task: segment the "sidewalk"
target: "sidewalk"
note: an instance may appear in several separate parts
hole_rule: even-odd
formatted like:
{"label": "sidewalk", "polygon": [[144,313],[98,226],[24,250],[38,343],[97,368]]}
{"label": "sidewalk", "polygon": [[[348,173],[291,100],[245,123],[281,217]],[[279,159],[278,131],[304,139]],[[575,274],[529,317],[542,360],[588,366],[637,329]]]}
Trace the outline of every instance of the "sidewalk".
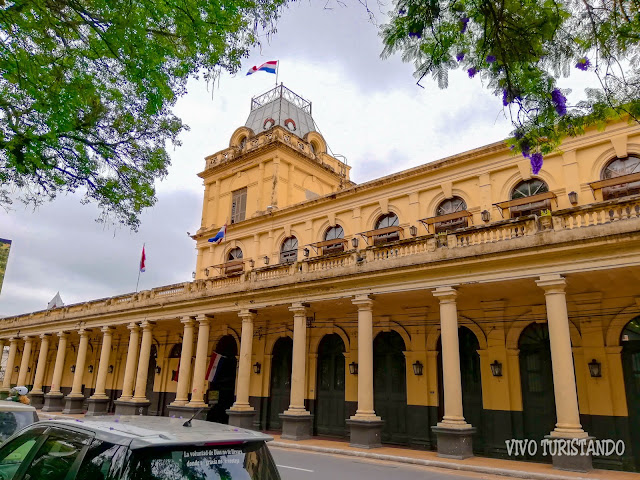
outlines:
{"label": "sidewalk", "polygon": [[[315,437],[309,440],[297,441],[283,440],[277,433],[265,432],[274,437],[274,441],[269,443],[270,447],[293,449],[322,453],[367,458],[377,460],[404,463],[491,475],[495,475],[534,480],[640,480],[640,473],[623,472],[608,470],[594,470],[588,473],[567,472],[553,469],[551,464],[507,460],[483,457],[474,457],[463,460],[439,458],[435,452],[388,446],[375,449],[362,449],[349,446],[348,441],[330,440]],[[63,414],[56,412],[44,412],[37,410],[40,420],[58,417],[84,418],[83,414]]]}
{"label": "sidewalk", "polygon": [[268,445],[274,447],[303,450],[315,452],[359,457],[379,460],[413,464],[446,469],[537,480],[640,480],[640,473],[634,473],[605,470],[594,470],[588,473],[567,472],[553,469],[550,464],[506,460],[482,457],[474,457],[463,460],[456,460],[441,458],[434,452],[387,446],[375,449],[362,449],[349,446],[348,441],[330,440],[315,438],[308,440],[298,441],[282,440],[279,435],[267,432],[276,439]]}

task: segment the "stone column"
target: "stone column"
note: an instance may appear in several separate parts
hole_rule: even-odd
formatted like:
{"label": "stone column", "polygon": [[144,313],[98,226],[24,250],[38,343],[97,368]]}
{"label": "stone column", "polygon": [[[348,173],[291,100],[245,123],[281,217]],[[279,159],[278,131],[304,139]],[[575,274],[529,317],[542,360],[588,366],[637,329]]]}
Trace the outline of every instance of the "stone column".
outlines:
{"label": "stone column", "polygon": [[[141,325],[143,331],[135,386],[135,392],[132,401],[136,403],[138,408],[137,413],[141,415],[147,415],[149,406],[151,402],[146,397],[146,389],[148,377],[148,366],[151,353],[151,349],[153,337],[152,336],[153,323],[145,320]],[[151,375],[155,375],[154,371]]]}
{"label": "stone column", "polygon": [[67,342],[67,332],[60,332],[57,334],[59,338],[58,346],[50,391],[44,396],[44,405],[41,411],[61,411],[63,407],[64,396],[61,392],[61,382],[65,361]]}
{"label": "stone column", "polygon": [[78,332],[80,337],[74,375],[71,393],[65,399],[65,408],[62,413],[68,414],[84,413],[83,405],[85,400],[83,388],[83,380],[85,372],[86,357],[88,347],[90,330],[82,328]]}
{"label": "stone column", "polygon": [[444,404],[444,418],[432,429],[437,435],[438,456],[449,458],[463,459],[472,456],[472,437],[475,429],[465,421],[463,413],[458,327],[456,298],[458,293],[453,287],[439,287],[432,293],[440,302],[440,315],[442,354],[443,378]]}
{"label": "stone column", "polygon": [[135,405],[131,402],[133,395],[133,391],[135,376],[135,372],[138,360],[139,325],[131,322],[127,327],[130,331],[129,341],[125,366],[122,394],[119,399],[114,402],[116,414],[135,414]]}
{"label": "stone column", "polygon": [[21,360],[17,382],[17,386],[25,386],[29,365],[33,340],[33,337],[28,336],[24,338],[24,343],[23,352]]}
{"label": "stone column", "polygon": [[188,397],[191,377],[191,364],[193,352],[194,326],[195,322],[192,317],[184,317],[180,320],[183,325],[183,336],[178,376],[176,399],[170,406],[170,414],[173,414],[172,407],[179,407],[184,406],[190,401]]}
{"label": "stone column", "polygon": [[9,339],[10,345],[4,376],[2,387],[3,391],[7,391],[8,392],[11,386],[11,381],[15,364],[17,349],[18,338],[14,337]]}
{"label": "stone column", "polygon": [[93,395],[88,400],[88,410],[86,415],[90,416],[97,415],[104,415],[108,413],[109,398],[106,394],[106,380],[108,372],[111,351],[113,331],[112,327],[105,326],[101,330],[103,336],[100,357],[98,367],[95,390]]}
{"label": "stone column", "polygon": [[[566,279],[558,274],[542,275],[535,283],[544,290],[545,294],[551,353],[557,421],[556,427],[546,439],[552,441],[564,441],[574,439],[585,442],[590,438],[582,428],[580,421],[576,385],[565,290],[566,286]],[[590,455],[561,455],[552,457],[554,467],[565,470],[587,471],[592,469],[592,460]]]}
{"label": "stone column", "polygon": [[207,369],[207,361],[209,354],[208,349],[210,326],[210,317],[203,315],[198,315],[197,320],[199,325],[194,369],[192,386],[191,399],[187,406],[193,408],[202,409],[206,409],[207,405],[204,401],[206,369]]}
{"label": "stone column", "polygon": [[50,334],[41,334],[40,337],[41,341],[39,354],[35,373],[34,384],[29,396],[31,400],[31,405],[38,409],[42,408],[44,404],[44,393],[42,389],[48,354],[49,348],[49,342]]}
{"label": "stone column", "polygon": [[238,371],[236,385],[236,400],[232,407],[227,410],[230,425],[251,429],[255,428],[254,424],[256,413],[255,409],[249,404],[250,384],[250,379],[252,364],[252,359],[253,323],[256,316],[256,311],[246,309],[239,312],[239,316],[242,321],[242,325],[240,351],[238,363]]}
{"label": "stone column", "polygon": [[289,409],[280,415],[282,422],[282,438],[294,440],[301,440],[311,438],[312,428],[312,417],[304,405],[306,370],[306,359],[307,355],[306,348],[306,320],[308,304],[302,303],[294,303],[289,309],[294,315],[294,328],[290,404]]}
{"label": "stone column", "polygon": [[373,301],[366,295],[358,295],[351,302],[358,307],[358,405],[356,414],[346,421],[350,428],[350,445],[365,448],[375,448],[381,446],[381,434],[383,422],[380,417],[375,414],[373,402],[374,397],[373,378],[373,315],[372,311]]}

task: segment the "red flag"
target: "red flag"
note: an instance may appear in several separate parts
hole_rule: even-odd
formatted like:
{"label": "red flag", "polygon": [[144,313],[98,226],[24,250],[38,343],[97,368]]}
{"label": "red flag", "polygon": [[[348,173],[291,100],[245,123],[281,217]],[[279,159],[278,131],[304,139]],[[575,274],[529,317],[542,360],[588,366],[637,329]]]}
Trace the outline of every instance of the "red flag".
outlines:
{"label": "red flag", "polygon": [[143,246],[142,253],[140,263],[140,272],[145,272],[145,258],[146,260],[145,252],[145,248],[143,244]]}

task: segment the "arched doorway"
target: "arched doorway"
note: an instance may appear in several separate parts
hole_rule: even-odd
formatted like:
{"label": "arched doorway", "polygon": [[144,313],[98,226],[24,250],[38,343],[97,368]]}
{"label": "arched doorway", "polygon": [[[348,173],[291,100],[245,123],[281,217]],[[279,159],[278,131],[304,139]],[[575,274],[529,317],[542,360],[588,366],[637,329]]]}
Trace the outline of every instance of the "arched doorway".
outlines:
{"label": "arched doorway", "polygon": [[[523,408],[523,438],[536,441],[539,445],[543,438],[555,428],[556,416],[553,377],[548,324],[532,323],[522,331],[519,340],[519,358]],[[540,459],[544,459],[541,455],[543,449],[538,449]]]}
{"label": "arched doorway", "polygon": [[636,465],[636,470],[640,470],[640,412],[637,406],[640,405],[640,317],[637,317],[629,322],[621,334],[622,356],[623,371],[627,401],[629,420],[629,426],[631,433],[632,450]]}
{"label": "arched doorway", "polygon": [[156,375],[157,355],[157,349],[156,345],[152,344],[150,352],[148,367],[147,380],[145,388],[145,396],[151,403],[149,407],[149,415],[153,416],[160,415],[158,401],[159,397],[155,396],[153,389]]}
{"label": "arched doorway", "polygon": [[[483,423],[484,417],[483,413],[482,384],[479,351],[479,342],[473,331],[461,325],[458,329],[459,341],[459,352],[461,376],[463,411],[464,419],[477,430],[473,437],[473,450],[478,453],[484,452],[485,445]],[[438,339],[437,345],[438,357],[438,392],[439,396],[438,419],[440,422],[444,415],[443,367],[442,362],[442,348],[441,339]]]}
{"label": "arched doorway", "polygon": [[318,435],[345,436],[345,359],[344,355],[345,347],[343,340],[337,333],[323,336],[318,348],[318,355],[315,420],[316,424],[316,431]]}
{"label": "arched doorway", "polygon": [[404,354],[405,346],[403,339],[396,331],[378,333],[373,343],[374,363],[374,409],[384,422],[381,441],[387,443],[408,444],[407,411],[406,374],[406,363]]}
{"label": "arched doorway", "polygon": [[267,430],[281,430],[281,421],[278,415],[283,412],[289,407],[290,399],[293,340],[289,337],[281,337],[275,343],[273,348],[270,383],[270,394],[268,402],[267,415]]}
{"label": "arched doorway", "polygon": [[216,402],[207,414],[207,420],[219,423],[228,424],[228,416],[226,412],[233,405],[235,398],[236,367],[238,350],[235,338],[231,335],[224,335],[218,342],[215,349],[216,353],[220,354],[223,358],[219,365],[213,381],[209,383],[209,402]]}

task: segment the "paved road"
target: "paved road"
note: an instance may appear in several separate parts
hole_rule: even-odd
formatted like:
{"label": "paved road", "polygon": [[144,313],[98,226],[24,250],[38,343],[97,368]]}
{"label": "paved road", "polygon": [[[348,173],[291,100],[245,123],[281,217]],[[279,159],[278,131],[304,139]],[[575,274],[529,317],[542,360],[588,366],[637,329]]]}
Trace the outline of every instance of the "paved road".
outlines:
{"label": "paved road", "polygon": [[447,480],[492,479],[508,480],[512,477],[486,475],[482,474],[461,472],[450,473],[446,470],[429,467],[424,467],[392,462],[384,462],[361,458],[286,449],[272,447],[270,448],[283,480],[344,480],[348,479],[381,480],[387,480],[391,478],[395,480]]}

